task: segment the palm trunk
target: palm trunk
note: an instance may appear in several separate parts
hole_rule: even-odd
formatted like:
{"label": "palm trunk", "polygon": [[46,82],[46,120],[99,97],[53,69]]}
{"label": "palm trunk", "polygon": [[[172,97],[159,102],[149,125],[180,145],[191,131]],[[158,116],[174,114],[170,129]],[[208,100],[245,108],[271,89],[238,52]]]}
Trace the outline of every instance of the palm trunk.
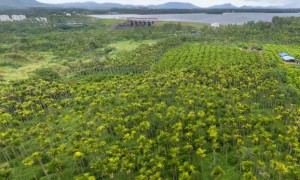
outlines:
{"label": "palm trunk", "polygon": [[41,160],[39,160],[40,166],[41,164],[42,169],[48,180],[50,180],[50,178],[44,165]]}

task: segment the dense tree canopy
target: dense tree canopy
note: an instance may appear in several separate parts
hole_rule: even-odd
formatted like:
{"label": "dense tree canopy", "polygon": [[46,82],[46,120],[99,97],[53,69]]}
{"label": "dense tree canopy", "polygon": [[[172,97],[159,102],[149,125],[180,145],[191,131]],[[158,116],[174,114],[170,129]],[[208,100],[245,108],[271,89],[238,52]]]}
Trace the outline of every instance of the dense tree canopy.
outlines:
{"label": "dense tree canopy", "polygon": [[[3,32],[0,36],[0,72],[15,69],[22,71],[24,67],[31,66],[28,77],[18,81],[7,81],[8,75],[4,74],[0,87],[0,179],[176,179],[300,179],[299,125],[300,109],[299,103],[300,75],[299,65],[284,63],[277,53],[284,52],[300,58],[298,37],[299,18],[281,18],[275,17],[272,23],[250,22],[242,26],[230,25],[215,29],[205,25],[198,29],[177,24],[166,24],[162,26],[113,30],[101,21],[89,20],[84,27],[76,27],[66,30],[56,26],[34,26],[23,32],[16,29],[12,31],[2,28]],[[130,50],[121,50],[111,44],[128,42],[141,44]],[[195,29],[196,35],[191,34],[191,29]],[[9,24],[2,27],[14,28]],[[16,22],[16,28],[23,25]],[[151,39],[154,43],[146,44]]]}

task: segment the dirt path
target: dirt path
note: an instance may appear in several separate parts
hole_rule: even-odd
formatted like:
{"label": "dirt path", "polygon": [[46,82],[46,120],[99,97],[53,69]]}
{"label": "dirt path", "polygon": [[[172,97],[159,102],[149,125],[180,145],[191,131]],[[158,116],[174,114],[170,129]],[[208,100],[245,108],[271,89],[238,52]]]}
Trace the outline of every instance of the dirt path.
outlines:
{"label": "dirt path", "polygon": [[288,62],[284,61],[284,64],[296,64],[296,62]]}
{"label": "dirt path", "polygon": [[259,51],[259,54],[262,61],[265,62],[265,58],[262,51]]}

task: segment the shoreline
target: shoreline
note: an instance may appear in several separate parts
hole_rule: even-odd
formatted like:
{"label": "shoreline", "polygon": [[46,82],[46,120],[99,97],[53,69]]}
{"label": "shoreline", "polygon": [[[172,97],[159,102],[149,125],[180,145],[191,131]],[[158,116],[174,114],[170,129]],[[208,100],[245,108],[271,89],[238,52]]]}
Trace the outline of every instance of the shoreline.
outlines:
{"label": "shoreline", "polygon": [[283,17],[289,17],[293,16],[296,17],[300,17],[300,13],[236,13],[214,14],[207,14],[203,13],[193,14],[189,13],[191,14],[149,14],[145,15],[137,14],[115,14],[99,15],[95,14],[89,15],[90,17],[106,19],[116,19],[133,18],[131,17],[138,18],[153,18],[158,19],[158,21],[182,22],[195,23],[205,24],[218,23],[222,25],[235,24],[243,24],[252,21],[256,22],[260,21],[267,22],[271,22],[274,16]]}

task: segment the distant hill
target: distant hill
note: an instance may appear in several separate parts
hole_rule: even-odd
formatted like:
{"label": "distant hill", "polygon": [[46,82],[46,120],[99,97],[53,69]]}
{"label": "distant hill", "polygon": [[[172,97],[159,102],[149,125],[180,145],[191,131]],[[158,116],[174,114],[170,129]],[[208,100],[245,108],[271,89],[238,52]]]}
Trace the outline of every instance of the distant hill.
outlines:
{"label": "distant hill", "polygon": [[[21,9],[33,7],[48,7],[67,8],[71,8],[94,9],[111,9],[115,8],[117,9],[134,8],[138,8],[161,9],[198,9],[202,8],[194,5],[190,3],[176,2],[170,2],[162,4],[156,5],[150,5],[146,6],[138,5],[127,5],[116,3],[98,3],[90,1],[88,2],[83,2],[56,4],[49,4],[41,3],[36,0],[0,0],[0,10],[3,9]],[[230,3],[226,3],[226,4],[217,5],[206,8],[209,9],[270,9],[287,8],[291,8],[292,6],[293,5],[280,7],[269,6],[271,7],[251,6],[245,6],[239,7],[235,6]],[[300,6],[300,4],[298,5],[296,6]]]}
{"label": "distant hill", "polygon": [[119,3],[98,3],[90,1],[88,2],[65,3],[61,4],[46,4],[40,3],[35,0],[0,0],[0,9],[14,8],[18,8],[39,7],[52,7],[69,8],[73,8],[94,9],[102,9],[123,8],[136,8],[141,7],[153,9],[195,9],[200,7],[194,5],[190,3],[170,2],[168,3],[156,5],[142,6],[118,4]]}
{"label": "distant hill", "polygon": [[141,7],[153,9],[195,9],[200,7],[194,5],[190,3],[171,2],[163,4],[155,5],[144,6],[126,5],[115,3],[104,3],[88,2],[85,2],[81,3],[70,3],[58,4],[54,6],[69,8],[77,8],[96,9],[103,9],[122,8],[136,8]]}
{"label": "distant hill", "polygon": [[230,3],[225,3],[227,4],[217,5],[209,7],[209,9],[237,9],[238,7],[233,5]]}
{"label": "distant hill", "polygon": [[39,2],[35,0],[0,0],[0,9],[7,9],[11,8],[16,9],[24,8],[35,7],[44,7],[48,5]]}
{"label": "distant hill", "polygon": [[104,9],[121,8],[133,8],[136,6],[130,5],[126,5],[115,3],[105,3],[87,2],[84,2],[80,3],[69,3],[59,4],[53,5],[57,7],[71,8],[75,8],[92,9]]}
{"label": "distant hill", "polygon": [[151,5],[147,6],[148,8],[153,9],[194,9],[201,8],[190,3],[173,2],[170,2],[168,3],[157,5]]}

